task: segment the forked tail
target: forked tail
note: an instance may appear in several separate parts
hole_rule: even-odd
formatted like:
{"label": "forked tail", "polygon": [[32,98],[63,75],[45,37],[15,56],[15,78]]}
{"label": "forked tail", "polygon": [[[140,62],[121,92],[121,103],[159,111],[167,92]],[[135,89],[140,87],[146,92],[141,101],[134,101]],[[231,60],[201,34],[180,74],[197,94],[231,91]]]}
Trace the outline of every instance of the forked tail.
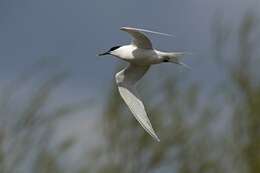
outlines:
{"label": "forked tail", "polygon": [[185,54],[186,55],[191,53],[183,52],[168,52],[170,53],[166,53],[163,55],[164,61],[165,62],[170,62],[181,65],[182,66],[188,69],[192,69],[190,67],[181,61]]}

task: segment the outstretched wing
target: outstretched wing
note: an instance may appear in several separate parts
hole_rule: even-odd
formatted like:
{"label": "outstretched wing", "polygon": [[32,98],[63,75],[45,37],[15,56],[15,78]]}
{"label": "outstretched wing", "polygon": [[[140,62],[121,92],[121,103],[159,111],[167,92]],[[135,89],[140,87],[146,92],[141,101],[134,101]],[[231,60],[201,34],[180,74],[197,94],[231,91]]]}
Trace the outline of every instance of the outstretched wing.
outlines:
{"label": "outstretched wing", "polygon": [[121,96],[133,114],[137,120],[141,125],[152,137],[158,141],[160,141],[158,137],[153,129],[149,119],[145,110],[144,106],[137,93],[135,87],[135,85],[139,79],[143,78],[142,77],[149,68],[149,66],[138,66],[130,64],[129,66],[116,74],[116,81],[118,86],[119,92]]}
{"label": "outstretched wing", "polygon": [[149,38],[144,34],[141,32],[144,32],[156,34],[167,36],[172,36],[172,35],[164,33],[154,31],[143,29],[134,28],[130,27],[124,27],[120,28],[120,30],[128,32],[134,39],[133,38],[133,43],[131,44],[133,44],[139,48],[148,49],[152,49],[152,44]]}
{"label": "outstretched wing", "polygon": [[147,49],[153,49],[152,44],[150,40],[145,34],[141,33],[138,29],[129,27],[124,27],[120,28],[120,30],[125,31],[130,34],[133,38],[133,40],[132,44],[138,47],[138,48]]}

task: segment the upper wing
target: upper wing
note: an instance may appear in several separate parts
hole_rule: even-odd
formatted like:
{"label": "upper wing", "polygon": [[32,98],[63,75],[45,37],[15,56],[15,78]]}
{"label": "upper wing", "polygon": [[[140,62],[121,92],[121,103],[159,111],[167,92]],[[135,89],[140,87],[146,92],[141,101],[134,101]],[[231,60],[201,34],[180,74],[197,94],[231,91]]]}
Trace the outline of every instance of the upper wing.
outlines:
{"label": "upper wing", "polygon": [[148,37],[139,31],[138,29],[134,28],[127,27],[124,27],[120,28],[120,30],[125,31],[130,34],[133,38],[133,43],[131,44],[133,44],[139,48],[148,49],[152,49],[152,44]]}
{"label": "upper wing", "polygon": [[146,67],[132,65],[130,64],[129,66],[116,74],[116,79],[119,91],[120,94],[123,99],[137,120],[141,125],[152,137],[158,141],[160,141],[158,137],[154,131],[148,117],[143,104],[139,97],[138,96],[135,87],[136,82],[142,77],[149,68],[149,66],[144,66]]}
{"label": "upper wing", "polygon": [[172,35],[164,33],[154,31],[143,29],[134,28],[130,27],[123,27],[121,28],[120,29],[120,30],[128,32],[134,39],[133,42],[133,44],[140,48],[147,49],[152,49],[152,44],[148,37],[144,34],[141,32],[145,32],[150,33],[163,35],[168,36],[172,36]]}

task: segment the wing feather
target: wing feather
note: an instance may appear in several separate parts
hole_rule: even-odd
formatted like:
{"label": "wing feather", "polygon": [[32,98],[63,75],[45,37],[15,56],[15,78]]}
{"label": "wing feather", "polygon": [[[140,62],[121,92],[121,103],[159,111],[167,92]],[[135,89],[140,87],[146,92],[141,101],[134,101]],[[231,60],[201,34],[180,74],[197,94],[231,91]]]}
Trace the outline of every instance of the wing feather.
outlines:
{"label": "wing feather", "polygon": [[135,87],[136,82],[142,77],[149,68],[149,66],[141,67],[133,65],[129,65],[128,67],[119,72],[116,76],[116,80],[118,85],[118,89],[121,96],[133,114],[134,116],[141,125],[152,137],[158,141],[160,141],[158,137],[153,129],[149,119],[145,110],[145,108],[140,98],[139,98],[137,93]]}
{"label": "wing feather", "polygon": [[133,40],[132,44],[138,47],[138,48],[147,49],[151,49],[153,48],[152,44],[150,40],[147,36],[136,29],[134,28],[126,27],[122,27],[120,30],[124,31],[130,34],[133,38]]}
{"label": "wing feather", "polygon": [[130,27],[123,27],[119,29],[128,33],[134,38],[132,44],[138,47],[139,48],[148,49],[152,49],[153,47],[151,42],[149,38],[144,34],[142,32],[157,34],[166,36],[170,36],[172,37],[173,35],[168,34],[160,32],[143,29]]}

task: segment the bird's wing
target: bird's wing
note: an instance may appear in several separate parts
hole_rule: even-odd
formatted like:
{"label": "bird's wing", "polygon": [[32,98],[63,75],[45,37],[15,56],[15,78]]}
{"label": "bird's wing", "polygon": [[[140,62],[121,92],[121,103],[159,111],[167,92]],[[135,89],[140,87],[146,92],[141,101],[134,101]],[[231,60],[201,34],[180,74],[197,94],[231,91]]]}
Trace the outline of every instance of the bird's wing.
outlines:
{"label": "bird's wing", "polygon": [[139,79],[143,78],[142,77],[149,68],[149,66],[138,66],[130,64],[129,66],[116,74],[116,79],[119,91],[120,94],[123,99],[137,120],[141,125],[152,137],[158,141],[160,141],[158,137],[153,129],[149,119],[145,110],[144,106],[137,93],[135,87],[135,85]]}
{"label": "bird's wing", "polygon": [[121,28],[120,29],[120,30],[125,31],[130,34],[133,38],[133,40],[132,44],[138,47],[139,48],[148,49],[152,49],[152,44],[149,38],[138,30],[139,29],[128,27],[123,27]]}
{"label": "bird's wing", "polygon": [[152,44],[149,38],[144,34],[141,32],[144,32],[156,34],[167,36],[172,36],[172,35],[160,32],[153,31],[144,29],[129,27],[123,27],[121,28],[120,29],[120,30],[128,32],[134,39],[133,42],[133,44],[140,48],[147,49],[152,49]]}

